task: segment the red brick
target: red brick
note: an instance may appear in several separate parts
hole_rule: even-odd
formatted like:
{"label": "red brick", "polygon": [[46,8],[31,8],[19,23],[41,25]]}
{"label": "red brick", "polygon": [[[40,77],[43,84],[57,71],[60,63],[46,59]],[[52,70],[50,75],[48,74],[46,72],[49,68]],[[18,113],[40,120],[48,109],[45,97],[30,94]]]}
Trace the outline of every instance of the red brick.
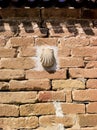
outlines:
{"label": "red brick", "polygon": [[35,44],[38,46],[45,45],[56,46],[58,43],[58,38],[38,38],[35,40]]}
{"label": "red brick", "polygon": [[72,114],[85,113],[85,105],[83,104],[76,104],[72,103],[74,104],[69,103],[67,104],[68,103],[63,103],[62,105],[61,103],[63,113],[66,114]]}
{"label": "red brick", "polygon": [[14,37],[10,39],[11,45],[14,47],[23,46],[27,46],[33,44],[34,44],[34,38],[30,37]]}
{"label": "red brick", "polygon": [[35,63],[33,59],[29,58],[4,58],[6,59],[2,59],[1,62],[1,68],[6,69],[31,69],[35,67]]}
{"label": "red brick", "polygon": [[32,45],[30,46],[25,46],[21,47],[20,54],[20,56],[25,57],[31,57],[36,56],[36,50],[34,46]]}
{"label": "red brick", "polygon": [[17,70],[19,69],[15,70],[7,69],[4,69],[0,70],[0,80],[4,80],[17,79],[24,79],[24,71],[22,70]]}
{"label": "red brick", "polygon": [[[70,38],[69,38],[65,39],[67,38],[62,38],[61,37],[60,42],[59,46],[72,48],[79,47],[85,46],[89,45],[89,39],[85,37],[72,37]],[[76,49],[77,49],[78,48],[76,48]]]}
{"label": "red brick", "polygon": [[92,102],[94,103],[89,103],[86,107],[86,112],[89,113],[94,113],[92,114],[97,113],[97,102]]}
{"label": "red brick", "polygon": [[9,89],[12,90],[49,90],[51,88],[50,83],[51,82],[47,79],[38,79],[32,80],[34,79],[30,80],[25,80],[21,81],[15,80],[11,80],[10,83]]}
{"label": "red brick", "polygon": [[14,49],[6,48],[0,47],[0,57],[3,58],[8,58],[12,57],[10,58],[15,57],[16,53],[15,51],[17,50]]}
{"label": "red brick", "polygon": [[94,55],[97,55],[97,47],[78,47],[80,48],[77,47],[73,49],[72,50],[72,56],[78,56],[82,57]]}
{"label": "red brick", "polygon": [[38,97],[39,101],[43,101],[41,102],[48,101],[65,101],[65,95],[64,91],[41,91],[40,93],[39,91],[39,96]]}
{"label": "red brick", "polygon": [[67,116],[61,117],[57,117],[53,115],[48,115],[46,116],[40,116],[39,121],[40,126],[41,126],[45,127],[50,126],[54,124],[57,125],[57,124],[61,124],[65,127],[72,127],[74,123],[73,124],[73,119],[72,118]]}
{"label": "red brick", "polygon": [[0,104],[0,117],[6,116],[7,117],[12,117],[10,116],[17,117],[19,116],[19,107],[15,105],[12,105]]}
{"label": "red brick", "polygon": [[73,78],[97,78],[97,69],[96,68],[90,69],[77,68],[73,68],[69,70],[70,76]]}
{"label": "red brick", "polygon": [[96,115],[90,114],[92,115],[79,115],[79,125],[82,127],[93,127],[97,126],[97,115],[95,114]]}
{"label": "red brick", "polygon": [[97,89],[97,79],[89,79],[87,82],[87,83],[86,87],[89,88],[93,89]]}
{"label": "red brick", "polygon": [[85,90],[77,90],[73,91],[73,100],[76,101],[97,101],[97,90],[95,89],[89,89]]}
{"label": "red brick", "polygon": [[48,115],[55,114],[55,109],[53,103],[36,103],[38,104],[33,104],[21,105],[20,108],[20,114],[21,116],[25,116],[38,115]]}
{"label": "red brick", "polygon": [[59,60],[60,68],[69,67],[83,67],[84,66],[84,62],[83,59],[79,58],[65,57],[67,58],[60,57]]}
{"label": "red brick", "polygon": [[61,69],[63,70],[58,70],[55,72],[39,71],[29,70],[26,71],[26,79],[41,79],[45,78],[52,79],[65,79],[66,77],[66,69]]}
{"label": "red brick", "polygon": [[86,66],[86,68],[97,68],[97,61],[89,61]]}
{"label": "red brick", "polygon": [[26,128],[24,129],[28,128],[26,129],[33,128],[37,128],[38,126],[38,117],[33,116],[31,117],[26,117],[12,118],[13,117],[7,118],[0,118],[0,128],[2,128],[6,130],[11,129],[9,130],[17,129],[21,129]]}
{"label": "red brick", "polygon": [[5,103],[9,104],[10,103],[14,104],[19,103],[17,104],[26,103],[35,103],[37,99],[37,92],[0,92],[0,103]]}

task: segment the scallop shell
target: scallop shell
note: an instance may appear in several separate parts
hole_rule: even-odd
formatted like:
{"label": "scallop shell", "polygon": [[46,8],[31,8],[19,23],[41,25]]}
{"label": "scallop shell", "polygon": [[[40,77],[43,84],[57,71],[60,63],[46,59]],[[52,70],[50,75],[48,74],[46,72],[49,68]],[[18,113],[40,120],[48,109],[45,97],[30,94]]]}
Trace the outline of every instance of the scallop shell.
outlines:
{"label": "scallop shell", "polygon": [[40,56],[40,60],[42,64],[43,67],[47,67],[48,68],[53,66],[55,62],[54,51],[55,50],[48,48],[44,48],[46,49],[42,49],[42,52]]}

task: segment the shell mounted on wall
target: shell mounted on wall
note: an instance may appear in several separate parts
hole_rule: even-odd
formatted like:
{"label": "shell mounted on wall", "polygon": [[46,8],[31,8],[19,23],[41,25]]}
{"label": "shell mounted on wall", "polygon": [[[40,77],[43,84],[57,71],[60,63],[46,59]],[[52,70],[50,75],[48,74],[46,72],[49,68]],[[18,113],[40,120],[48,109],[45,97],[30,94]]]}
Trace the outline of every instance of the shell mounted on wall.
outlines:
{"label": "shell mounted on wall", "polygon": [[55,62],[54,50],[50,48],[43,48],[41,52],[40,59],[41,62],[43,67],[46,68],[48,68],[53,67],[53,66]]}

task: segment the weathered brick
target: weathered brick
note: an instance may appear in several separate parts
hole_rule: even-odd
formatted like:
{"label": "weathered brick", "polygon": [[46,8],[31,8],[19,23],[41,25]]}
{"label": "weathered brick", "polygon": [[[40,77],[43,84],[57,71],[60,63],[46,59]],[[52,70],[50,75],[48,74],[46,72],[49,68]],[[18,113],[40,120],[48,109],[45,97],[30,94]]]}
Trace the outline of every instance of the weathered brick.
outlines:
{"label": "weathered brick", "polygon": [[41,79],[45,78],[52,79],[65,79],[66,77],[66,69],[61,69],[63,70],[58,70],[55,72],[39,71],[29,70],[26,71],[26,79]]}
{"label": "weathered brick", "polygon": [[87,104],[86,108],[86,112],[89,113],[94,113],[92,114],[97,113],[97,102],[94,102],[92,103]]}
{"label": "weathered brick", "polygon": [[55,46],[58,44],[58,38],[38,38],[35,40],[35,44],[38,46],[46,45]]}
{"label": "weathered brick", "polygon": [[53,124],[58,125],[56,124],[61,124],[66,127],[70,127],[73,126],[74,123],[72,118],[67,116],[61,117],[57,117],[53,115],[49,115],[47,116],[41,116],[39,119],[39,124],[42,126],[46,127],[47,126],[51,126]]}
{"label": "weathered brick", "polygon": [[66,101],[67,103],[71,103],[72,101],[72,91],[71,90],[67,90],[65,91],[66,97]]}
{"label": "weathered brick", "polygon": [[27,46],[33,44],[34,44],[34,38],[30,37],[14,37],[10,39],[11,45],[14,47],[23,46]]}
{"label": "weathered brick", "polygon": [[93,61],[97,60],[97,55],[92,55],[88,57],[84,57],[84,60],[87,61]]}
{"label": "weathered brick", "polygon": [[97,46],[97,38],[95,37],[94,37],[90,39],[90,44],[93,46]]}
{"label": "weathered brick", "polygon": [[96,115],[90,114],[92,115],[79,115],[79,125],[82,127],[93,127],[97,126],[97,115],[95,114]]}
{"label": "weathered brick", "polygon": [[28,46],[25,46],[21,47],[20,52],[20,56],[25,57],[31,57],[36,56],[36,48],[32,45]]}
{"label": "weathered brick", "polygon": [[69,47],[67,47],[59,46],[58,49],[58,55],[59,57],[66,56],[70,56],[71,52]]}
{"label": "weathered brick", "polygon": [[19,116],[19,107],[14,105],[12,105],[0,104],[0,117],[4,117],[2,116],[6,117],[4,116],[8,117],[12,117],[11,116],[15,117]]}
{"label": "weathered brick", "polygon": [[27,129],[32,128],[37,128],[38,126],[38,117],[33,116],[31,117],[26,117],[12,118],[0,118],[0,128],[5,128],[7,130],[8,129],[12,130],[13,129],[25,128],[29,128]]}
{"label": "weathered brick", "polygon": [[55,109],[53,103],[36,103],[38,104],[33,104],[21,105],[20,108],[20,115],[22,116],[26,116],[31,115],[29,116],[34,115],[48,115],[55,114]]}
{"label": "weathered brick", "polygon": [[61,38],[60,41],[61,45],[60,43],[59,46],[66,47],[74,48],[78,46],[79,47],[85,46],[89,45],[89,39],[84,36],[85,37],[76,37],[66,38],[68,39],[64,38]]}
{"label": "weathered brick", "polygon": [[38,97],[39,101],[43,101],[41,102],[48,101],[65,101],[65,95],[64,91],[41,91],[40,93],[39,91],[39,96]]}
{"label": "weathered brick", "polygon": [[4,38],[0,37],[0,47],[3,47],[4,46],[6,42]]}
{"label": "weathered brick", "polygon": [[77,68],[71,68],[69,71],[71,77],[74,78],[97,78],[97,69],[95,68],[91,69]]}
{"label": "weathered brick", "polygon": [[56,130],[63,129],[65,127],[63,125],[59,124],[54,124],[53,126],[53,124],[50,126],[43,127],[39,127],[36,129],[32,129],[35,130]]}
{"label": "weathered brick", "polygon": [[16,50],[14,49],[6,48],[0,47],[0,57],[3,58],[10,58],[11,56],[11,58],[15,56],[16,54]]}
{"label": "weathered brick", "polygon": [[89,79],[87,82],[86,87],[89,88],[93,89],[97,89],[97,79]]}
{"label": "weathered brick", "polygon": [[1,66],[0,64],[1,68],[8,69],[31,69],[35,67],[35,61],[33,59],[29,58],[6,58],[1,60]]}
{"label": "weathered brick", "polygon": [[9,89],[12,90],[49,90],[51,88],[50,83],[51,82],[47,79],[34,79],[36,80],[30,79],[32,80],[22,80],[24,81],[11,80],[10,83]]}
{"label": "weathered brick", "polygon": [[[67,104],[68,103],[63,103],[62,105],[61,103],[63,113],[66,114],[72,114],[85,113],[85,105],[83,104],[76,104],[72,103],[74,104],[69,103]],[[71,110],[71,108],[72,108],[72,109]]]}
{"label": "weathered brick", "polygon": [[28,103],[34,103],[37,99],[37,92],[0,92],[0,103],[10,103],[14,104],[17,103],[15,104]]}
{"label": "weathered brick", "polygon": [[86,56],[97,55],[97,47],[78,47],[80,48],[77,47],[75,48],[73,48],[72,51],[72,56],[76,56],[85,57]]}
{"label": "weathered brick", "polygon": [[97,61],[89,61],[86,66],[86,68],[97,68]]}
{"label": "weathered brick", "polygon": [[2,31],[0,27],[1,32],[0,30],[0,36],[2,37],[9,38],[14,36],[14,32],[13,32],[10,30],[8,30]]}
{"label": "weathered brick", "polygon": [[79,58],[66,57],[64,58],[65,57],[60,57],[59,60],[60,68],[69,67],[83,67],[84,66],[84,62],[83,59]]}
{"label": "weathered brick", "polygon": [[24,77],[24,71],[22,70],[15,70],[7,69],[3,69],[1,70],[0,71],[0,80],[4,80],[17,79],[23,79]]}
{"label": "weathered brick", "polygon": [[97,90],[95,89],[89,89],[85,90],[77,90],[73,91],[73,100],[76,101],[97,101]]}
{"label": "weathered brick", "polygon": [[76,129],[81,130],[97,130],[97,127],[88,127],[84,128],[70,128],[66,130],[78,130]]}
{"label": "weathered brick", "polygon": [[8,82],[0,82],[0,90],[8,90],[9,89],[9,85]]}
{"label": "weathered brick", "polygon": [[75,88],[78,89],[84,89],[85,87],[85,83],[79,80],[74,79],[76,80],[70,79],[68,80],[53,80],[52,83],[52,89],[56,90],[57,89],[68,89],[66,88],[71,89]]}

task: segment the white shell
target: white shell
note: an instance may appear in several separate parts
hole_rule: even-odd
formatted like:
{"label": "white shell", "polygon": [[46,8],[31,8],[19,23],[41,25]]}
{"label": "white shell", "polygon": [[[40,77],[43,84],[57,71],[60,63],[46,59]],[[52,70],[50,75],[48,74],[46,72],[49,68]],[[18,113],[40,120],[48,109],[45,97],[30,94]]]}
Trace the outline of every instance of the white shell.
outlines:
{"label": "white shell", "polygon": [[48,68],[53,66],[55,62],[54,51],[53,49],[48,48],[44,48],[44,50],[43,48],[40,56],[40,60],[42,64],[43,67],[47,67]]}

